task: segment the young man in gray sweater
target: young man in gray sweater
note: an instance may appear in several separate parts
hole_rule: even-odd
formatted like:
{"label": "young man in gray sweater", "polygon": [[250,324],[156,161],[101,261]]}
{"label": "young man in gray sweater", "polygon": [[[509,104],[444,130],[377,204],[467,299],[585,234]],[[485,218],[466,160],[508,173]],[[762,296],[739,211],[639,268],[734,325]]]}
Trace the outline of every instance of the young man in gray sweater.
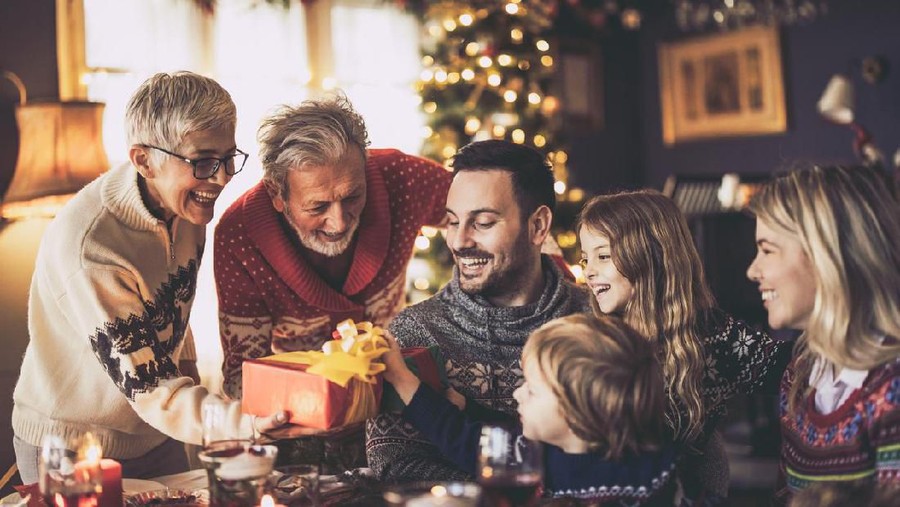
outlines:
{"label": "young man in gray sweater", "polygon": [[[573,313],[590,311],[588,294],[568,281],[552,259],[541,254],[541,245],[549,233],[555,201],[553,172],[543,156],[533,149],[503,141],[485,141],[469,144],[458,152],[453,161],[454,176],[447,199],[447,242],[455,261],[453,279],[434,296],[401,312],[388,328],[402,347],[440,346],[451,388],[465,396],[465,410],[485,412],[484,408],[494,410],[492,417],[515,416],[515,404],[511,393],[524,381],[519,359],[528,335],[547,321]],[[395,414],[383,414],[368,421],[366,449],[369,465],[381,478],[392,481],[467,479],[467,474],[457,468],[411,426]]]}

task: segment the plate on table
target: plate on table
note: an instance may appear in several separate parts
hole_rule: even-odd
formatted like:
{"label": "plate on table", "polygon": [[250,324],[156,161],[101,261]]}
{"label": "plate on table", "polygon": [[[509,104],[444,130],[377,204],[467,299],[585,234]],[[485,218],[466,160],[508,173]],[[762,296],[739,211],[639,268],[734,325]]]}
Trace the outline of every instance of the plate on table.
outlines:
{"label": "plate on table", "polygon": [[149,491],[158,490],[165,490],[166,486],[161,483],[154,481],[140,479],[122,478],[122,487],[123,493],[127,496]]}
{"label": "plate on table", "polygon": [[209,505],[208,493],[204,491],[173,489],[162,489],[160,490],[147,491],[132,495],[127,495],[124,503],[125,507],[171,506],[191,507],[204,506]]}

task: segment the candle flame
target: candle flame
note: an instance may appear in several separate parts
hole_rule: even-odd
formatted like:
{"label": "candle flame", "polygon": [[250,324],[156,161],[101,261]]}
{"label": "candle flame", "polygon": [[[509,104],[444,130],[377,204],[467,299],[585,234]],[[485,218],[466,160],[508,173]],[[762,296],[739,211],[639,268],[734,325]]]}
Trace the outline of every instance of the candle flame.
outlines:
{"label": "candle flame", "polygon": [[66,503],[64,498],[60,493],[56,493],[54,496],[54,505],[57,507],[66,507]]}
{"label": "candle flame", "polygon": [[84,436],[79,451],[79,458],[92,463],[99,463],[102,457],[102,447],[97,439],[91,432],[87,432]]}
{"label": "candle flame", "polygon": [[260,507],[273,507],[275,506],[275,502],[272,496],[267,494],[263,496],[261,500]]}

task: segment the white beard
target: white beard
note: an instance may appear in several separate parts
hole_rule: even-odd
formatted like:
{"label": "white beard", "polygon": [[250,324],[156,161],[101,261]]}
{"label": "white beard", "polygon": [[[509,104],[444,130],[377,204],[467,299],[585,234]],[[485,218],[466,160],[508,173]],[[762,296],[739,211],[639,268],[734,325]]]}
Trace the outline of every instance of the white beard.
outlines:
{"label": "white beard", "polygon": [[302,231],[298,228],[289,212],[286,209],[284,215],[286,219],[296,234],[301,244],[306,248],[321,255],[328,257],[335,257],[345,252],[352,242],[357,228],[359,224],[358,220],[350,226],[347,234],[340,241],[334,242],[325,242],[318,239],[316,231],[307,233]]}

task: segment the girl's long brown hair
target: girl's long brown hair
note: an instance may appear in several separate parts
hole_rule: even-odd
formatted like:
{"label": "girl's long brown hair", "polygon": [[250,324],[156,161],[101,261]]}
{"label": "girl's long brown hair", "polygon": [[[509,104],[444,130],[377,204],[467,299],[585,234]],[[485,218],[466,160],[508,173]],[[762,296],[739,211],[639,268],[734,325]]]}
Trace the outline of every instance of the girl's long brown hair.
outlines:
{"label": "girl's long brown hair", "polygon": [[[701,339],[702,323],[716,303],[706,281],[700,258],[683,215],[672,201],[656,191],[643,190],[595,197],[586,204],[579,217],[578,229],[602,235],[609,240],[612,260],[617,269],[633,285],[634,294],[626,304],[622,316],[626,322],[658,347],[669,401],[668,419],[677,439],[691,443],[702,433],[705,416],[705,406],[701,386],[706,363]],[[599,308],[593,299],[594,312],[600,314]]]}

